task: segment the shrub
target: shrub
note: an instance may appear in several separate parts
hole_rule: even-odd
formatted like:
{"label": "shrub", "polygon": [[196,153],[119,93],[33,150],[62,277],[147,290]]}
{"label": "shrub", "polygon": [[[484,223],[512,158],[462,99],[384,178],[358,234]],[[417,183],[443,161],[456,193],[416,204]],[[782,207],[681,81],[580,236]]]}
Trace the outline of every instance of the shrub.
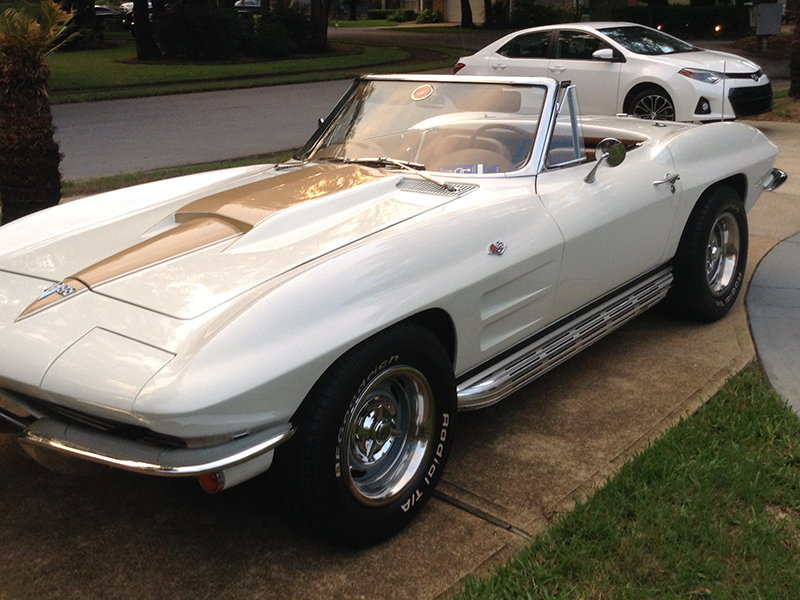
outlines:
{"label": "shrub", "polygon": [[175,58],[193,60],[231,59],[237,52],[243,33],[243,25],[237,15],[231,10],[212,8],[205,4],[183,4],[168,10],[158,16],[154,23],[155,36],[165,56]]}
{"label": "shrub", "polygon": [[396,22],[403,22],[412,21],[416,19],[416,14],[413,10],[409,9],[397,9],[388,16],[388,20]]}
{"label": "shrub", "polygon": [[289,56],[294,50],[294,42],[291,34],[288,29],[283,23],[265,19],[257,19],[255,25],[252,36],[244,49],[247,55],[263,58],[283,58]]}
{"label": "shrub", "polygon": [[511,17],[511,24],[513,28],[522,28],[573,21],[573,14],[570,10],[551,4],[544,4],[540,3],[535,0],[518,0],[514,5]]}
{"label": "shrub", "polygon": [[371,9],[367,11],[367,18],[370,20],[388,20],[390,16],[396,11],[392,9]]}
{"label": "shrub", "polygon": [[612,18],[641,24],[653,27],[661,26],[664,31],[681,38],[703,38],[715,35],[715,26],[721,26],[723,35],[727,37],[740,37],[749,34],[750,25],[748,7],[735,5],[692,6],[688,5],[672,5],[660,7],[620,7],[612,10]]}
{"label": "shrub", "polygon": [[416,23],[438,23],[443,21],[442,14],[438,11],[430,9],[425,9],[418,14],[416,18]]}

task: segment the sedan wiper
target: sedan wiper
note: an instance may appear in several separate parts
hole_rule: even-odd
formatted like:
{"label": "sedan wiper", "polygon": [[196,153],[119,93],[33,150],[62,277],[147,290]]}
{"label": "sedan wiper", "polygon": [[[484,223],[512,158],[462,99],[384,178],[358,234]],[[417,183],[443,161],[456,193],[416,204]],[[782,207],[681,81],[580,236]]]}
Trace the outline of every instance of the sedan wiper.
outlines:
{"label": "sedan wiper", "polygon": [[447,191],[451,192],[456,190],[452,184],[423,172],[426,169],[424,164],[386,157],[353,158],[343,157],[324,157],[326,161],[372,166],[377,168],[390,167],[396,167],[401,171],[412,172],[438,185]]}

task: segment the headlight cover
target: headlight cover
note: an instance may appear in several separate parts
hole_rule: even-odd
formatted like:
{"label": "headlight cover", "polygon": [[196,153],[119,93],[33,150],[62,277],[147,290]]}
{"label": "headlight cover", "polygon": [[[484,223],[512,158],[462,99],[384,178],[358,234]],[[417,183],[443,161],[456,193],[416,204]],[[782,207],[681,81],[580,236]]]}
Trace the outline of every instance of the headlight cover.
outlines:
{"label": "headlight cover", "polygon": [[716,72],[684,68],[679,71],[679,74],[698,81],[711,84],[715,84],[722,80],[725,76],[724,74]]}

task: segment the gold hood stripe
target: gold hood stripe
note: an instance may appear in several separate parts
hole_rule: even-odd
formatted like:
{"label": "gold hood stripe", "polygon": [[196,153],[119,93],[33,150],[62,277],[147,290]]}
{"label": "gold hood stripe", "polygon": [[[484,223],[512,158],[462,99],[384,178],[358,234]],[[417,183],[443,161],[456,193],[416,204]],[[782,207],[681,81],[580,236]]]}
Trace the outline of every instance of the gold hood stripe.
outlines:
{"label": "gold hood stripe", "polygon": [[44,294],[21,313],[18,320],[58,303],[84,290],[223,241],[238,238],[268,217],[282,210],[331,194],[377,180],[384,176],[380,171],[357,165],[326,164],[312,166],[209,196],[191,203],[178,210],[175,215],[177,226],[88,267],[57,285],[67,285],[75,290],[67,295],[56,293]]}
{"label": "gold hood stripe", "polygon": [[198,214],[217,214],[253,227],[276,212],[328,195],[346,190],[382,178],[383,174],[379,170],[357,165],[323,164],[303,168],[275,177],[236,188],[200,199],[185,206],[176,212],[176,219],[181,222],[191,218]]}

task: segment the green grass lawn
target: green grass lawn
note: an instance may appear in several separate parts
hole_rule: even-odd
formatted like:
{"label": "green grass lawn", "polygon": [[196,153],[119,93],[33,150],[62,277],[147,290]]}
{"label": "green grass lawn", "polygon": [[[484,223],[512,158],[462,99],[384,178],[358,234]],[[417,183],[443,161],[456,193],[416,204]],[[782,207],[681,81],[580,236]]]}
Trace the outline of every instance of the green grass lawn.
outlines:
{"label": "green grass lawn", "polygon": [[628,464],[606,486],[561,519],[487,579],[469,578],[458,598],[467,599],[613,599],[791,599],[800,597],[800,420],[774,393],[757,366],[751,366],[727,382],[723,389],[691,418],[681,422]]}
{"label": "green grass lawn", "polygon": [[54,53],[47,58],[51,69],[50,86],[52,102],[58,103],[203,91],[350,78],[361,72],[378,72],[424,70],[452,66],[459,55],[457,50],[446,48],[420,48],[433,57],[429,60],[407,64],[397,64],[409,58],[409,53],[399,48],[376,46],[354,46],[334,45],[338,52],[330,55],[281,60],[216,63],[136,63],[135,58],[135,42],[126,32],[107,37],[115,47],[104,49]]}

